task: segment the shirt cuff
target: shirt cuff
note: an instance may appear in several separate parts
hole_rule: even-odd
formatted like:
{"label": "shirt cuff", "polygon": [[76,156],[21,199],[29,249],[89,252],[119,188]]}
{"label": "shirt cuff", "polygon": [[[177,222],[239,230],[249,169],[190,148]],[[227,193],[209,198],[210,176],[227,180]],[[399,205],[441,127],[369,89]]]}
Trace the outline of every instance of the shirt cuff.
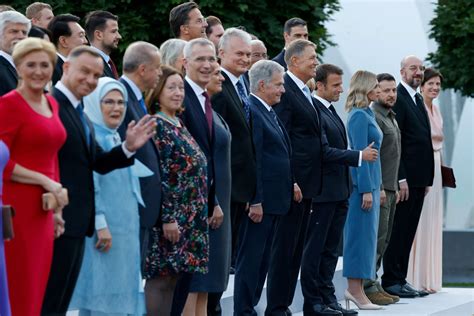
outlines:
{"label": "shirt cuff", "polygon": [[122,145],[122,149],[124,153],[128,159],[132,157],[136,152],[132,152],[127,149],[125,145],[125,142],[123,142]]}
{"label": "shirt cuff", "polygon": [[256,206],[260,206],[263,204],[261,203],[255,203],[257,204],[253,204],[249,205],[254,207]]}
{"label": "shirt cuff", "polygon": [[405,182],[408,180],[404,179],[400,179],[402,180],[399,180],[399,183]]}
{"label": "shirt cuff", "polygon": [[362,163],[363,152],[361,151],[359,151],[359,154],[358,167],[360,167]]}
{"label": "shirt cuff", "polygon": [[95,216],[95,228],[96,230],[100,230],[108,227],[105,216],[104,214],[99,214]]}

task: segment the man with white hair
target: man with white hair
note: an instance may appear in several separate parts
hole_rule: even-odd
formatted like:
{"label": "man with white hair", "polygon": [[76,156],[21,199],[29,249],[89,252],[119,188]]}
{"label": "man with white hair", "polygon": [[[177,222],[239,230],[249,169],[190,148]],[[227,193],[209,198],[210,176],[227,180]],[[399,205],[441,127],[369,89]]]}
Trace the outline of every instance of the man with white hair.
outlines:
{"label": "man with white hair", "polygon": [[250,67],[251,67],[257,62],[260,60],[264,60],[268,59],[267,50],[266,46],[265,45],[261,40],[256,39],[251,41],[251,62]]}
{"label": "man with white hair", "polygon": [[21,13],[14,11],[6,11],[1,13],[0,14],[0,96],[4,95],[17,87],[18,81],[18,75],[11,55],[14,47],[18,42],[26,38],[31,26],[31,22]]}
{"label": "man with white hair", "polygon": [[221,60],[221,70],[225,80],[222,85],[222,91],[212,97],[212,103],[214,108],[224,119],[228,123],[232,136],[231,152],[232,172],[231,212],[232,232],[232,255],[235,259],[236,243],[238,236],[238,229],[250,201],[254,196],[256,183],[255,172],[256,174],[255,153],[252,137],[252,117],[248,95],[248,90],[243,79],[243,74],[248,71],[250,64],[251,46],[250,48],[251,38],[247,32],[236,28],[229,28],[224,33],[219,43],[219,56]]}
{"label": "man with white hair", "polygon": [[[253,121],[253,138],[256,153],[257,177],[256,193],[251,201],[248,216],[243,219],[240,229],[234,289],[234,315],[249,315],[256,314],[254,307],[256,300],[260,297],[262,288],[259,283],[266,275],[266,270],[260,267],[265,266],[270,254],[273,235],[282,216],[289,211],[293,193],[292,173],[290,164],[291,150],[290,141],[283,124],[277,117],[272,107],[279,102],[282,95],[285,91],[283,78],[284,68],[275,62],[263,60],[256,63],[250,71],[250,78],[251,94],[249,98]],[[301,199],[301,192],[296,185],[295,199]]]}

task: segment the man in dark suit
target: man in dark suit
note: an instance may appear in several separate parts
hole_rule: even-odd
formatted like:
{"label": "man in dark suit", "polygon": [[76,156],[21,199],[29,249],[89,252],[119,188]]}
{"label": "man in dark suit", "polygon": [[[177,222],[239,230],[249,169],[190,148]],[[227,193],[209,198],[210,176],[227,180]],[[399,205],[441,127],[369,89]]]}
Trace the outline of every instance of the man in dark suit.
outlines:
{"label": "man in dark suit", "polygon": [[[98,80],[102,72],[102,61],[100,55],[93,49],[87,46],[79,46],[72,51],[64,65],[64,71],[62,79],[56,85],[52,93],[60,105],[59,116],[67,132],[67,138],[58,155],[61,179],[61,183],[69,192],[69,205],[63,209],[63,215],[65,222],[65,233],[59,238],[55,240],[53,258],[50,275],[43,304],[42,315],[66,315],[81,266],[84,250],[85,237],[93,235],[95,228],[94,222],[95,218],[93,171],[103,174],[115,169],[130,166],[134,161],[132,157],[138,149],[146,143],[154,133],[156,123],[147,116],[138,122],[129,124],[126,134],[126,140],[109,152],[104,152],[96,143],[92,124],[87,119],[83,111],[82,98],[90,93],[96,88]],[[98,229],[97,233],[98,243],[101,249],[110,247],[111,237],[107,229]]]}
{"label": "man in dark suit", "polygon": [[[284,68],[272,61],[258,61],[250,71],[251,91],[250,99],[253,122],[253,138],[255,146],[257,169],[257,182],[256,193],[251,203],[248,215],[243,219],[240,231],[234,288],[234,315],[252,315],[256,313],[254,309],[255,297],[260,297],[260,293],[254,293],[260,290],[258,282],[266,277],[266,272],[260,269],[269,256],[274,231],[282,215],[288,212],[293,194],[293,186],[290,162],[291,154],[291,147],[289,138],[282,123],[277,117],[272,107],[280,101],[281,96],[284,92],[283,81]],[[302,194],[298,189],[298,199]]]}
{"label": "man in dark suit", "polygon": [[285,45],[281,52],[276,56],[272,60],[280,64],[287,70],[287,64],[285,60],[285,51],[289,44],[293,41],[297,39],[303,39],[307,40],[308,36],[307,23],[300,18],[295,17],[286,21],[284,25],[284,30],[283,34]]}
{"label": "man in dark suit", "polygon": [[[127,108],[125,118],[118,130],[122,138],[125,138],[128,124],[132,121],[138,121],[148,113],[142,92],[155,88],[161,73],[160,67],[161,61],[159,50],[155,45],[145,42],[136,42],[129,45],[124,53],[123,62],[123,74],[119,81],[124,84],[127,90],[128,96]],[[141,245],[142,267],[144,266],[144,261],[150,238],[151,228],[155,226],[159,218],[161,206],[161,183],[159,161],[159,151],[151,138],[144,146],[137,151],[135,158],[147,166],[153,173],[152,177],[140,177],[140,187],[142,196],[145,203],[145,207],[139,205],[140,221],[140,239]]]}
{"label": "man in dark suit", "polygon": [[[209,223],[211,228],[216,229],[222,224],[223,218],[223,212],[219,204],[215,194],[214,167],[214,147],[213,137],[214,131],[213,112],[209,95],[207,94],[206,87],[218,66],[213,43],[206,39],[200,38],[189,41],[184,48],[184,66],[186,70],[186,76],[184,82],[185,91],[184,106],[185,110],[181,116],[184,124],[198,144],[200,148],[206,157],[207,166],[208,201]],[[183,274],[178,281],[173,300],[173,304],[172,315],[181,315],[189,290],[192,274]]]}
{"label": "man in dark suit", "polygon": [[255,154],[252,136],[252,115],[250,111],[250,103],[248,97],[248,89],[241,77],[249,69],[251,50],[250,45],[251,39],[250,35],[244,31],[234,28],[228,28],[220,40],[219,55],[221,59],[221,70],[225,80],[222,85],[222,92],[215,94],[212,98],[213,109],[222,116],[229,126],[232,135],[231,150],[231,171],[232,175],[231,208],[232,252],[232,258],[235,259],[238,234],[239,227],[249,203],[255,195],[256,181],[256,169]]}
{"label": "man in dark suit", "polygon": [[232,184],[231,209],[232,223],[233,255],[235,257],[235,249],[239,226],[249,202],[254,198],[256,184],[255,171],[255,155],[252,137],[252,121],[248,96],[248,89],[245,85],[242,76],[249,68],[251,50],[250,46],[251,38],[249,34],[244,31],[234,28],[229,28],[225,32],[220,42],[219,52],[222,74],[225,79],[221,92],[213,96],[212,103],[214,108],[224,119],[228,123],[232,136],[231,152]]}
{"label": "man in dark suit", "polygon": [[14,63],[11,55],[14,47],[18,42],[26,38],[31,26],[31,22],[25,16],[18,12],[14,11],[5,11],[0,14],[0,25],[4,28],[0,30],[0,96],[4,95],[12,90],[16,89],[18,82],[18,77]]}
{"label": "man in dark suit", "polygon": [[193,1],[182,3],[176,6],[170,10],[169,17],[170,28],[172,32],[175,37],[187,41],[197,38],[207,38],[206,33],[207,23],[200,10],[198,4]]}
{"label": "man in dark suit", "polygon": [[422,61],[415,56],[406,56],[401,63],[401,72],[402,79],[397,88],[397,99],[393,109],[396,114],[396,118],[401,134],[401,157],[398,176],[400,189],[400,201],[396,209],[391,239],[385,253],[383,261],[384,273],[382,277],[382,285],[387,293],[403,297],[414,297],[428,295],[428,292],[415,290],[406,280],[410,252],[420,217],[425,195],[433,182],[434,172],[434,160],[429,119],[421,95],[416,92],[423,78],[424,67]]}
{"label": "man in dark suit", "polygon": [[[357,151],[348,151],[329,147],[324,130],[321,125],[319,109],[315,105],[308,88],[305,83],[315,76],[316,67],[318,63],[315,44],[307,40],[299,39],[292,42],[287,48],[285,55],[285,59],[288,65],[288,70],[284,77],[286,91],[280,102],[275,108],[277,114],[283,122],[291,140],[293,153],[292,158],[292,165],[295,181],[301,188],[303,199],[300,203],[294,201],[288,214],[281,220],[274,237],[271,259],[267,283],[267,304],[266,315],[284,315],[291,312],[287,309],[292,303],[301,261],[306,232],[308,225],[312,199],[321,194],[322,188],[323,161],[327,163],[338,163],[356,166],[360,164],[361,153]],[[377,152],[367,147],[364,152],[368,157]]]}
{"label": "man in dark suit", "polygon": [[62,78],[62,67],[72,49],[78,46],[87,44],[87,41],[84,30],[79,23],[80,22],[80,18],[71,14],[60,14],[52,19],[48,26],[48,29],[51,33],[51,42],[55,45],[57,52],[57,56],[58,56],[52,79],[53,85],[57,83]]}
{"label": "man in dark suit", "polygon": [[[348,199],[352,190],[352,184],[348,166],[340,164],[323,162],[322,186],[320,194],[313,198],[312,209],[303,253],[301,269],[301,284],[304,297],[304,307],[305,315],[357,315],[356,311],[343,309],[338,303],[335,294],[335,289],[332,282],[338,258],[338,249],[348,210]],[[317,66],[315,78],[316,89],[316,95],[313,101],[315,106],[319,110],[321,127],[327,137],[328,145],[334,149],[345,150],[349,147],[344,124],[337,113],[332,103],[339,100],[340,95],[343,91],[342,80],[343,71],[339,67],[329,64],[325,64]]]}
{"label": "man in dark suit", "polygon": [[103,60],[103,72],[102,76],[110,77],[115,79],[119,79],[119,74],[115,64],[109,55],[113,52],[112,51],[117,49],[120,39],[122,38],[119,32],[118,18],[119,17],[107,11],[96,10],[88,13],[85,18],[85,29],[87,37],[90,43],[91,47],[95,48],[102,58]]}

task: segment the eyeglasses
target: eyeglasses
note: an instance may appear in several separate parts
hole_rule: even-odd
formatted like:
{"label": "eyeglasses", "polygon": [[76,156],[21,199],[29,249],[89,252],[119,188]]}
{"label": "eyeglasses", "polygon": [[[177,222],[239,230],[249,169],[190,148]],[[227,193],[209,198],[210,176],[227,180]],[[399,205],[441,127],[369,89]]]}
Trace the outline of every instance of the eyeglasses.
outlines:
{"label": "eyeglasses", "polygon": [[125,102],[124,100],[120,100],[116,101],[112,99],[105,99],[101,101],[102,104],[111,107],[117,105],[119,107],[125,107]]}

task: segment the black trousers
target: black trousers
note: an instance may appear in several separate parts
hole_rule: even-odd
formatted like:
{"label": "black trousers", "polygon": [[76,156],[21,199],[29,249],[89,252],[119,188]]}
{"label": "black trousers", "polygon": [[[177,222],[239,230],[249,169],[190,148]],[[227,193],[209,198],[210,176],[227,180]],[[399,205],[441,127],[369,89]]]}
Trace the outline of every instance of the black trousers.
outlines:
{"label": "black trousers", "polygon": [[49,277],[41,314],[43,316],[65,316],[74,291],[82,263],[84,252],[85,238],[70,237],[66,236],[62,236],[55,240],[54,245],[53,258]]}
{"label": "black trousers", "polygon": [[289,213],[282,216],[275,230],[271,252],[269,269],[267,279],[267,305],[265,315],[274,315],[283,313],[292,303],[297,282],[301,261],[306,233],[309,221],[309,217],[311,209],[311,199],[304,199],[299,203],[293,201]]}
{"label": "black trousers", "polygon": [[305,305],[311,306],[315,304],[328,304],[336,302],[335,290],[332,280],[334,276],[338,258],[338,246],[340,242],[345,222],[347,216],[348,204],[347,200],[337,202],[315,203],[313,202],[303,255],[301,267],[301,282]]}
{"label": "black trousers", "polygon": [[246,203],[237,202],[231,201],[230,209],[231,213],[231,223],[232,245],[232,266],[234,266],[235,261],[237,253],[239,236],[239,229],[241,225],[242,220],[246,215]]}
{"label": "black trousers", "polygon": [[402,285],[406,283],[406,278],[408,267],[410,253],[412,245],[417,228],[422,209],[425,195],[425,188],[413,188],[409,187],[409,200],[401,202],[397,205],[395,215],[391,238],[383,258],[383,267],[384,273],[382,277],[382,285],[386,287],[398,284]]}

